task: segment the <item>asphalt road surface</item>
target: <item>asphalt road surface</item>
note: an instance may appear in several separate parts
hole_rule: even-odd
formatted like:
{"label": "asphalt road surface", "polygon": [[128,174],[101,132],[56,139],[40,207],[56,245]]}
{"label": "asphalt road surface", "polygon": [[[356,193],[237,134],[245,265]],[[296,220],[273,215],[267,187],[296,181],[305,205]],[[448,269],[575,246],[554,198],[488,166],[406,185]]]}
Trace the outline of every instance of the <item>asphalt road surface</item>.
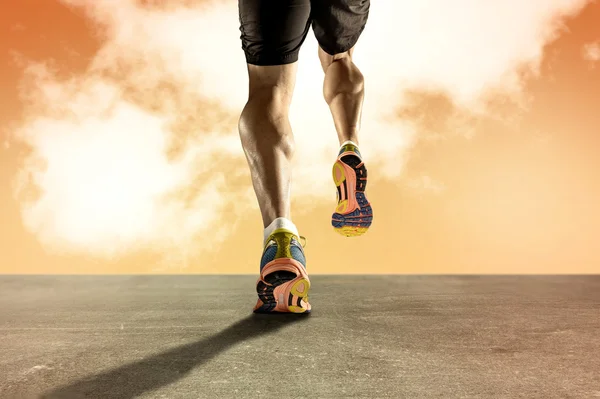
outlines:
{"label": "asphalt road surface", "polygon": [[312,276],[311,315],[253,315],[255,276],[0,276],[0,398],[408,398],[600,398],[600,276]]}

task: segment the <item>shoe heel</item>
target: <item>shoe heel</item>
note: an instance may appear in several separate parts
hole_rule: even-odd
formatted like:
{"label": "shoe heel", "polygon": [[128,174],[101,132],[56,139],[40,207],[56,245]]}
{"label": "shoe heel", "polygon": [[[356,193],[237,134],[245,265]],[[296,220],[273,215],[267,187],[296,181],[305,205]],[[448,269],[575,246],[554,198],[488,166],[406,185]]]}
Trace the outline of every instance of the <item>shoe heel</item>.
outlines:
{"label": "shoe heel", "polygon": [[308,301],[308,295],[310,288],[310,280],[302,278],[292,283],[292,284],[288,298],[288,308],[289,312],[296,313],[301,313],[310,312],[310,305]]}
{"label": "shoe heel", "polygon": [[334,182],[338,188],[346,179],[345,172],[345,170],[342,162],[338,160],[334,164],[332,170],[332,174]]}
{"label": "shoe heel", "polygon": [[337,198],[338,202],[336,206],[335,212],[342,214],[347,212],[349,206],[348,191],[348,187],[346,175],[346,171],[343,163],[339,160],[334,163],[332,170],[332,177],[337,189]]}

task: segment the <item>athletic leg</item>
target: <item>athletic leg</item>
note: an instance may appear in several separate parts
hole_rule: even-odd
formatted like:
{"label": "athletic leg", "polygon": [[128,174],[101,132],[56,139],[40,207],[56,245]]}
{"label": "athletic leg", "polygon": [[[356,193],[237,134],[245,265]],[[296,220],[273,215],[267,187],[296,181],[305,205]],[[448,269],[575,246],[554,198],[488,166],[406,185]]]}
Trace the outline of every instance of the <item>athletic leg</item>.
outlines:
{"label": "athletic leg", "polygon": [[295,83],[297,63],[278,66],[264,66],[248,65],[249,79],[249,95],[247,103],[242,112],[239,123],[239,132],[244,150],[250,169],[254,188],[258,201],[262,216],[263,223],[265,228],[278,217],[290,219],[290,200],[291,162],[294,150],[294,140],[288,116],[289,108]]}
{"label": "athletic leg", "polygon": [[239,0],[240,26],[242,45],[248,66],[249,82],[249,96],[239,122],[239,131],[251,174],[265,229],[277,218],[290,218],[290,192],[291,172],[290,165],[294,148],[294,141],[288,117],[288,113],[295,84],[297,65],[300,48],[310,27],[310,16],[311,8],[309,0]]}
{"label": "athletic leg", "polygon": [[288,116],[296,79],[297,61],[300,48],[310,27],[310,0],[239,0],[242,45],[248,66],[249,86],[249,96],[239,121],[239,133],[248,163],[264,226],[264,246],[260,266],[260,277],[257,282],[258,299],[253,311],[259,313],[284,312],[304,313],[310,312],[308,297],[310,282],[306,273],[306,262],[297,229],[290,219],[291,163],[294,150],[294,140]]}
{"label": "athletic leg", "polygon": [[367,181],[367,170],[358,148],[358,134],[360,129],[364,90],[364,77],[352,60],[354,48],[367,22],[370,5],[370,0],[315,0],[313,10],[313,29],[320,45],[319,56],[325,75],[323,89],[324,97],[331,110],[340,145],[340,149],[332,172],[337,191],[337,204],[331,220],[335,231],[345,236],[358,236],[364,234],[372,223],[373,211],[365,193]]}
{"label": "athletic leg", "polygon": [[319,58],[325,74],[323,89],[324,97],[331,110],[340,145],[348,140],[358,145],[358,133],[360,129],[361,118],[364,95],[364,77],[353,61],[352,57],[355,46],[367,23],[370,6],[370,0],[314,0],[313,5],[313,29],[319,44]]}
{"label": "athletic leg", "polygon": [[352,141],[358,145],[358,133],[360,129],[361,118],[364,95],[364,78],[361,72],[353,62],[352,58],[353,48],[345,52],[333,55],[328,54],[319,46],[319,58],[325,74],[323,90],[324,97],[331,111],[340,144],[348,141]]}

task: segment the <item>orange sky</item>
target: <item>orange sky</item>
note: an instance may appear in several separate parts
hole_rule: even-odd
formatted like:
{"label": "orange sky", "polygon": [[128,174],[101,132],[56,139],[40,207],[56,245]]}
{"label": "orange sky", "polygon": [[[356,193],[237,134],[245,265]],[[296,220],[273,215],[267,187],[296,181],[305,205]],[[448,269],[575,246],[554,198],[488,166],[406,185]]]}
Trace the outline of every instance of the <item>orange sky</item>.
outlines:
{"label": "orange sky", "polygon": [[[403,160],[406,164],[401,177],[382,179],[384,166],[373,162],[369,169],[369,198],[374,205],[375,219],[371,232],[361,238],[344,238],[332,232],[329,222],[334,200],[311,200],[310,212],[301,212],[306,206],[298,192],[294,192],[293,215],[302,235],[308,238],[307,254],[309,273],[326,273],[600,273],[600,130],[600,64],[583,58],[583,46],[600,40],[600,4],[594,3],[566,23],[568,29],[546,47],[540,76],[526,79],[527,108],[523,110],[494,93],[489,100],[495,113],[477,117],[454,105],[446,94],[417,90],[408,97],[413,100],[397,110],[398,117],[416,125],[419,138]],[[85,254],[57,253],[39,242],[39,237],[25,228],[11,186],[27,149],[12,140],[8,148],[0,147],[0,273],[257,273],[262,233],[259,211],[249,212],[224,241],[214,240],[209,232],[199,237],[205,249],[182,262],[181,254],[168,254],[170,264],[157,265],[156,254],[140,250],[109,260]],[[11,132],[23,123],[23,101],[17,90],[23,74],[22,60],[45,61],[51,59],[59,77],[82,74],[104,40],[79,9],[68,9],[55,1],[13,0],[0,18],[0,66],[1,97],[0,124],[3,144]],[[376,157],[365,144],[364,154]],[[224,215],[221,224],[234,223]],[[240,184],[249,184],[249,179],[239,178]]]}

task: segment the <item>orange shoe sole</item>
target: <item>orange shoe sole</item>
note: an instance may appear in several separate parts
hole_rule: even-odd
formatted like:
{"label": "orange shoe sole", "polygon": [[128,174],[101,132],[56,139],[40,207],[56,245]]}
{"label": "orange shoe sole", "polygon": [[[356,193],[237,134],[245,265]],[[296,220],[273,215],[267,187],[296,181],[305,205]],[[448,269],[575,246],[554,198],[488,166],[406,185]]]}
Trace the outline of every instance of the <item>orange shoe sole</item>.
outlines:
{"label": "orange shoe sole", "polygon": [[338,202],[335,211],[332,216],[332,225],[337,233],[348,237],[364,235],[372,224],[373,216],[373,211],[371,205],[367,199],[365,193],[367,178],[367,170],[364,164],[357,155],[351,152],[342,153],[334,165],[332,171],[333,179],[337,189],[338,197]]}
{"label": "orange shoe sole", "polygon": [[[280,258],[269,263],[264,267],[260,278],[258,279],[256,288],[259,298],[253,310],[254,313],[311,313],[311,306],[308,300],[308,296],[311,285],[303,265],[294,259]],[[289,277],[295,275],[296,277]]]}

